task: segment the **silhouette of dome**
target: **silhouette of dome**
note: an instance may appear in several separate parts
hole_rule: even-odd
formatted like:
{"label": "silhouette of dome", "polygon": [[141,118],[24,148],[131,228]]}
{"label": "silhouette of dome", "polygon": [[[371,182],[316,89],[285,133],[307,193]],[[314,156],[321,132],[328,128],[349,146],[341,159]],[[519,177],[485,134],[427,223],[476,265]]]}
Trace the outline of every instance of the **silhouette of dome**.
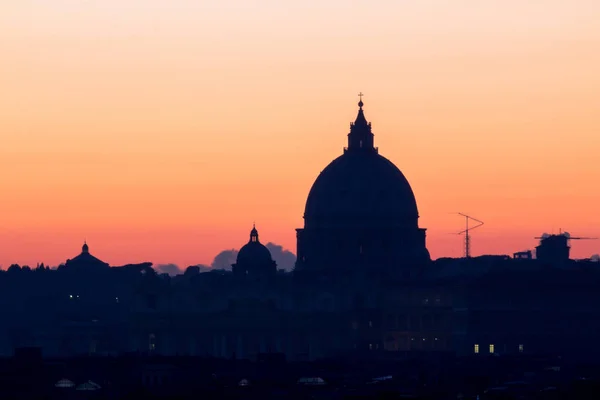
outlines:
{"label": "silhouette of dome", "polygon": [[349,135],[349,145],[341,156],[332,161],[318,176],[308,195],[304,215],[306,228],[348,225],[355,226],[359,222],[368,226],[416,226],[418,217],[416,200],[410,185],[400,170],[390,161],[378,153],[378,149],[373,146],[373,136],[370,123],[367,122],[362,109],[363,104],[362,99],[359,103],[360,110]]}
{"label": "silhouette of dome", "polygon": [[357,153],[347,152],[332,162],[323,170],[314,183],[307,199],[304,216],[306,227],[331,226],[350,224],[354,224],[359,221],[369,225],[377,225],[396,226],[413,225],[417,223],[418,213],[415,197],[409,183],[400,170],[391,162],[384,157],[376,153]]}
{"label": "silhouette of dome", "polygon": [[250,234],[250,241],[240,249],[237,256],[236,263],[246,265],[269,265],[273,262],[271,254],[267,247],[260,243],[258,235],[258,232],[254,226]]}
{"label": "silhouette of dome", "polygon": [[65,266],[71,268],[87,268],[85,269],[94,268],[108,268],[109,264],[104,262],[90,254],[88,245],[85,241],[82,247],[82,252],[74,258],[67,260]]}
{"label": "silhouette of dome", "polygon": [[391,161],[380,155],[374,144],[374,137],[370,124],[365,117],[361,97],[357,118],[350,125],[348,144],[342,155],[332,161],[318,176],[308,194],[304,212],[304,227],[297,230],[297,252],[296,271],[332,271],[338,269],[344,270],[365,267],[407,276],[431,259],[426,247],[426,229],[419,228],[417,203],[411,187],[404,175]]}

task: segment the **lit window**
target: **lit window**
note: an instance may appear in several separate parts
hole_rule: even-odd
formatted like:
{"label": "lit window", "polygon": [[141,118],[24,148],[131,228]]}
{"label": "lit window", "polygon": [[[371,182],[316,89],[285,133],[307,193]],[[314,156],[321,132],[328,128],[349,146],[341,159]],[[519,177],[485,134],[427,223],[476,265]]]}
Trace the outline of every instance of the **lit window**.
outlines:
{"label": "lit window", "polygon": [[428,304],[429,303],[429,299],[427,298],[426,297],[423,301],[423,304]]}
{"label": "lit window", "polygon": [[523,344],[519,344],[518,347],[519,353],[522,353],[524,350],[524,346]]}
{"label": "lit window", "polygon": [[479,344],[474,344],[474,353],[477,354],[479,353]]}
{"label": "lit window", "polygon": [[154,351],[156,348],[156,338],[154,334],[150,334],[149,337],[149,349],[150,351]]}
{"label": "lit window", "polygon": [[70,297],[68,298],[73,299],[73,295],[72,294],[68,296]]}
{"label": "lit window", "polygon": [[373,344],[369,344],[369,350],[372,350],[373,348]]}
{"label": "lit window", "polygon": [[115,297],[116,303],[119,303],[119,297]]}
{"label": "lit window", "polygon": [[490,344],[489,347],[489,353],[492,354],[494,353],[494,344]]}

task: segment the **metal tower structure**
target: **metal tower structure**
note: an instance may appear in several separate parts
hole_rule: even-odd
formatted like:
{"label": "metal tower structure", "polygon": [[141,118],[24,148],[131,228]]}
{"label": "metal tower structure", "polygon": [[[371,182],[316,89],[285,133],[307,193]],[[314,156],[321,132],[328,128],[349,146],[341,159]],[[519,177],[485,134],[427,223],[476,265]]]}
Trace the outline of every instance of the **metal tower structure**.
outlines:
{"label": "metal tower structure", "polygon": [[[459,211],[458,215],[465,217],[465,224],[466,222],[465,230],[457,233],[458,235],[464,234],[465,238],[464,243],[464,252],[465,258],[470,258],[471,256],[470,250],[471,242],[470,231],[479,227],[483,225],[484,222],[460,212]],[[472,226],[469,226],[469,221],[474,221],[476,224]]]}
{"label": "metal tower structure", "polygon": [[595,237],[577,237],[569,236],[571,235],[567,232],[563,232],[562,230],[559,230],[559,234],[549,234],[545,236],[543,235],[538,237],[534,237],[534,239],[543,240],[544,240],[551,237],[557,237],[561,236],[567,239],[567,243],[571,240],[596,240],[599,238]]}

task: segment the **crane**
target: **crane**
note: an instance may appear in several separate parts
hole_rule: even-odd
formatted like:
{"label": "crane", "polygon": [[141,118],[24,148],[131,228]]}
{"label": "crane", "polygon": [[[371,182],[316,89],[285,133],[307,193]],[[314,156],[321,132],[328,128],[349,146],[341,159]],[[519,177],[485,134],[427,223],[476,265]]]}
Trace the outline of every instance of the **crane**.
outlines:
{"label": "crane", "polygon": [[[483,225],[484,222],[463,213],[458,212],[457,214],[465,217],[466,228],[463,231],[456,233],[460,235],[464,233],[465,237],[464,248],[465,258],[471,258],[470,249],[471,242],[470,231],[479,227]],[[469,221],[473,221],[477,224],[469,227]]]}
{"label": "crane", "polygon": [[549,235],[545,234],[539,237],[534,237],[534,239],[543,240],[549,237],[554,236],[561,236],[566,237],[567,241],[572,240],[596,240],[599,238],[595,237],[575,237],[571,236],[568,232],[562,232],[562,230],[560,230],[558,235],[553,235],[555,234]]}

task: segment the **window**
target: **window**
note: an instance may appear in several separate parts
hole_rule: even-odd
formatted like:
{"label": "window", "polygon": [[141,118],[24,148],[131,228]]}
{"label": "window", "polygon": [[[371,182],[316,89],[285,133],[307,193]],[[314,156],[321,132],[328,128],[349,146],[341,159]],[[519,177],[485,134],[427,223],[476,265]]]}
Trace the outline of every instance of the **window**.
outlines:
{"label": "window", "polygon": [[370,320],[368,324],[371,329],[373,326],[372,320],[371,322]]}
{"label": "window", "polygon": [[149,351],[154,351],[156,348],[156,338],[154,334],[150,334],[149,337]]}
{"label": "window", "polygon": [[363,146],[363,142],[361,139],[359,142],[359,147],[362,148]]}
{"label": "window", "polygon": [[524,349],[524,345],[522,344],[520,344],[519,343],[518,348],[519,353],[523,353]]}
{"label": "window", "polygon": [[357,330],[358,328],[358,322],[356,321],[352,321],[352,328],[353,330]]}
{"label": "window", "polygon": [[479,353],[479,344],[474,344],[474,353],[477,354]]}
{"label": "window", "polygon": [[373,349],[373,345],[371,342],[369,345],[369,350],[372,350]]}
{"label": "window", "polygon": [[492,354],[494,353],[495,348],[494,344],[490,344],[489,347],[489,353]]}

